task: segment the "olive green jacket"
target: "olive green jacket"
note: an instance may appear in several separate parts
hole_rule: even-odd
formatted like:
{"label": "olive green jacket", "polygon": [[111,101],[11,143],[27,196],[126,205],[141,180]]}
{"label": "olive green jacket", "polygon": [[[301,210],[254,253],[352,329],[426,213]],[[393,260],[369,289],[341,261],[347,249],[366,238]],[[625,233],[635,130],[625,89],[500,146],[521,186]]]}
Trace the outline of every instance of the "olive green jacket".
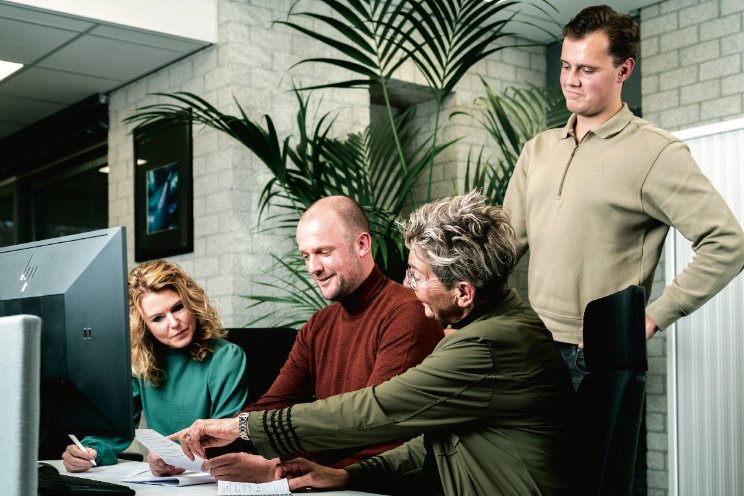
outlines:
{"label": "olive green jacket", "polygon": [[369,490],[395,486],[397,478],[422,473],[426,457],[433,458],[445,493],[449,495],[545,495],[570,494],[567,443],[567,410],[573,395],[566,367],[550,334],[534,312],[512,290],[505,298],[467,325],[441,341],[430,356],[419,365],[380,385],[306,404],[299,404],[284,409],[251,413],[248,421],[251,438],[257,450],[267,458],[309,451],[362,445],[423,434],[400,447],[348,468],[353,486]]}

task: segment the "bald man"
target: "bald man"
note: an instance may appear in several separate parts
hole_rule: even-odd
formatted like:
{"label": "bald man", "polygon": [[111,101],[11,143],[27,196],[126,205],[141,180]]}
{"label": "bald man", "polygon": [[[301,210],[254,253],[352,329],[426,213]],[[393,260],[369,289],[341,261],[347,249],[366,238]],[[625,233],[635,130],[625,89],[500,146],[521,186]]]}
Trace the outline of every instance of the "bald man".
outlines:
{"label": "bald man", "polygon": [[[363,210],[355,201],[343,196],[332,196],[317,201],[301,217],[296,233],[296,240],[308,272],[312,276],[324,298],[334,303],[314,314],[302,328],[286,362],[269,391],[256,403],[247,407],[244,411],[276,409],[299,403],[325,398],[379,384],[420,363],[433,349],[443,335],[440,325],[425,316],[423,307],[411,291],[386,277],[376,265],[371,253],[372,243],[368,220]],[[250,453],[231,453],[210,459],[202,467],[219,480],[258,482],[273,480],[278,459],[270,460]],[[314,453],[309,457],[323,464],[344,467],[402,444],[401,440],[359,449]]]}

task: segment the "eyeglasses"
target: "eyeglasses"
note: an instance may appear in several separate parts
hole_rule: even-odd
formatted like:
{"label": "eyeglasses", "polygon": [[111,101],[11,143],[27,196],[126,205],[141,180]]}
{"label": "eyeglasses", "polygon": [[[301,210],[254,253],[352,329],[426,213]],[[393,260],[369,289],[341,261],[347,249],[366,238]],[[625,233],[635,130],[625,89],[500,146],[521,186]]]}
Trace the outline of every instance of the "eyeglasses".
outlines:
{"label": "eyeglasses", "polygon": [[406,275],[407,283],[410,289],[414,291],[416,291],[417,284],[425,281],[422,280],[424,279],[418,279],[415,275],[412,269],[409,267],[406,271]]}

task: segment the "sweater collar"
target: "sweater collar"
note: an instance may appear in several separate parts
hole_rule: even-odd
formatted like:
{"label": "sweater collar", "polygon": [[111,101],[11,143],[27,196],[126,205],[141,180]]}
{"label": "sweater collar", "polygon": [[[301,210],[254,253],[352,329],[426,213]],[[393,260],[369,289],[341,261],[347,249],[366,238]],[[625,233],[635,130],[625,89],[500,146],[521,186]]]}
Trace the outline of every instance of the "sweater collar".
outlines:
{"label": "sweater collar", "polygon": [[[595,134],[600,138],[605,139],[609,138],[621,132],[630,122],[635,115],[628,108],[627,103],[623,103],[621,109],[609,119],[600,126],[589,131],[589,133]],[[561,133],[561,138],[575,137],[575,132],[576,114],[572,114],[566,124]]]}
{"label": "sweater collar", "polygon": [[338,301],[347,313],[352,314],[357,314],[363,312],[382,289],[389,279],[385,276],[379,268],[375,265],[369,276],[362,282],[360,286],[349,295]]}

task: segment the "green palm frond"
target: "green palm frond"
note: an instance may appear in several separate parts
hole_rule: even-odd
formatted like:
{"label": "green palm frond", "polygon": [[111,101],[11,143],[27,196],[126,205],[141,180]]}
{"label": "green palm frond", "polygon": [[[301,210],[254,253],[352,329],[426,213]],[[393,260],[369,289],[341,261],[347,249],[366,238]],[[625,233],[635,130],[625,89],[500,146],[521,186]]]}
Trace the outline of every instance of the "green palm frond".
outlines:
{"label": "green palm frond", "polygon": [[[292,11],[286,21],[277,21],[332,48],[341,57],[313,57],[302,60],[295,65],[307,63],[323,63],[341,68],[354,74],[351,79],[310,86],[302,89],[370,87],[374,85],[381,87],[390,125],[394,129],[394,119],[387,84],[393,73],[407,59],[403,47],[403,40],[411,31],[405,12],[407,2],[395,2],[391,0],[316,0],[314,6],[321,4],[335,14],[329,16],[310,11]],[[395,144],[398,157],[397,165],[405,173],[409,170],[398,135],[393,132],[392,139]],[[316,23],[323,25],[326,29],[317,29]],[[310,26],[303,25],[302,21],[308,22]]]}
{"label": "green palm frond", "polygon": [[[341,57],[310,58],[302,60],[295,65],[314,62],[332,65],[354,73],[355,77],[349,80],[333,82],[305,88],[306,89],[353,87],[367,87],[376,82],[382,82],[390,78],[392,74],[405,60],[406,56],[402,49],[402,37],[412,30],[404,13],[407,7],[407,2],[400,2],[373,0],[314,0],[314,7],[321,3],[334,14],[329,16],[310,11],[291,11],[287,20],[277,21],[334,49]],[[322,24],[326,29],[319,29],[312,24]]]}
{"label": "green palm frond", "polygon": [[[504,29],[517,18],[525,18],[519,22],[530,23],[517,7],[536,9],[546,16],[549,9],[557,11],[548,0],[521,1],[447,0],[409,0],[397,2],[389,0],[315,0],[314,4],[323,4],[334,15],[326,15],[311,11],[292,11],[286,20],[277,21],[333,49],[339,57],[314,57],[301,60],[296,64],[319,63],[332,65],[354,73],[352,78],[304,88],[306,89],[352,87],[367,87],[376,83],[384,86],[395,70],[408,59],[412,60],[435,93],[440,103],[448,96],[465,73],[483,58],[507,46],[496,43],[503,37],[511,34]],[[318,23],[325,28],[317,29]]]}
{"label": "green palm frond", "polygon": [[[158,94],[166,102],[138,108],[126,121],[135,124],[145,137],[163,127],[191,121],[225,132],[255,154],[267,167],[272,175],[262,190],[259,200],[259,219],[267,220],[268,229],[280,229],[292,234],[301,215],[315,201],[329,195],[346,195],[360,203],[370,217],[374,243],[373,253],[385,271],[390,265],[399,266],[403,261],[404,249],[395,225],[416,181],[430,166],[436,156],[454,142],[431,147],[432,138],[424,135],[420,126],[416,128],[413,112],[407,112],[394,119],[392,128],[383,121],[374,121],[365,131],[351,134],[344,139],[328,138],[335,120],[331,113],[320,114],[315,123],[310,123],[309,98],[295,90],[298,107],[296,119],[298,131],[295,144],[289,137],[279,137],[270,116],[264,116],[265,127],[253,121],[238,103],[239,115],[230,115],[222,112],[201,97],[188,93]],[[403,151],[408,168],[400,168],[399,149]]]}
{"label": "green palm frond", "polygon": [[470,191],[477,188],[494,203],[502,204],[504,196],[506,192],[513,168],[508,165],[505,160],[484,160],[483,153],[483,148],[482,146],[476,158],[472,156],[472,149],[469,151],[466,163],[466,171],[463,186],[463,191]]}
{"label": "green palm frond", "polygon": [[501,2],[477,0],[418,0],[406,2],[411,7],[406,12],[411,29],[399,34],[405,41],[403,49],[416,66],[434,92],[437,102],[441,104],[470,69],[486,57],[510,45],[499,43],[505,36],[513,35],[505,29],[523,15],[518,7],[522,6],[547,11],[542,6],[554,8],[547,0],[524,2],[516,0]]}
{"label": "green palm frond", "polygon": [[[412,60],[425,79],[434,96],[436,104],[434,129],[431,134],[429,159],[436,154],[440,113],[443,102],[466,73],[484,58],[506,46],[497,42],[509,33],[504,30],[520,12],[513,9],[519,6],[536,7],[545,12],[544,6],[553,8],[548,0],[492,2],[481,0],[409,0],[397,2],[390,0],[316,0],[315,5],[321,4],[334,15],[326,15],[311,11],[292,11],[287,19],[279,22],[333,49],[337,57],[313,57],[301,60],[298,64],[311,63],[322,63],[336,66],[352,73],[351,79],[310,86],[303,89],[366,87],[377,85],[381,88],[391,129],[396,128],[387,84],[395,70],[408,59]],[[397,146],[398,164],[405,175],[413,165],[407,162],[401,137],[394,132],[391,137]],[[428,163],[429,172],[426,199],[431,199],[433,164]]]}
{"label": "green palm frond", "polygon": [[265,127],[247,118],[241,108],[241,117],[224,114],[204,99],[192,93],[184,92],[156,93],[154,94],[172,102],[154,104],[138,108],[133,114],[124,119],[125,123],[137,123],[136,129],[142,132],[143,139],[147,139],[151,133],[156,133],[161,126],[170,126],[193,122],[199,123],[223,132],[235,139],[255,153],[272,171],[278,177],[283,177],[283,172],[286,168],[286,142],[280,142],[270,116],[264,116],[267,123]]}
{"label": "green palm frond", "polygon": [[525,143],[544,130],[564,125],[571,114],[566,108],[562,94],[557,90],[532,86],[527,88],[507,88],[501,93],[495,91],[482,79],[486,95],[476,100],[476,109],[472,112],[455,112],[451,116],[466,115],[480,122],[491,136],[500,151],[500,156],[496,159],[484,160],[481,151],[476,159],[469,152],[464,186],[466,191],[476,187],[482,188],[485,194],[498,203],[502,203],[510,179]]}
{"label": "green palm frond", "polygon": [[515,1],[509,2],[485,2],[481,0],[417,0],[409,3],[410,7],[406,14],[413,29],[410,34],[401,34],[405,39],[404,49],[434,91],[437,102],[441,104],[468,70],[485,57],[505,46],[494,43],[507,34],[504,30],[513,17],[505,15],[504,10],[519,3]]}
{"label": "green palm frond", "polygon": [[309,97],[303,98],[299,91],[295,90],[299,108],[297,118],[299,128],[298,143],[292,144],[289,136],[280,139],[270,116],[264,115],[264,126],[249,118],[241,106],[236,102],[241,115],[237,116],[224,113],[199,96],[184,92],[154,94],[167,102],[140,107],[124,121],[137,124],[136,128],[146,139],[163,127],[193,122],[213,128],[225,133],[243,145],[260,159],[273,175],[262,191],[259,201],[259,219],[269,206],[276,206],[279,210],[289,214],[288,219],[285,214],[282,219],[291,223],[311,204],[326,195],[323,179],[324,162],[320,159],[321,151],[334,122],[333,116],[329,113],[321,116],[313,128],[309,130],[307,122]]}
{"label": "green palm frond", "polygon": [[310,315],[325,307],[328,303],[319,292],[316,285],[305,269],[304,265],[296,253],[288,253],[281,257],[272,255],[273,263],[269,268],[264,271],[265,280],[256,282],[261,286],[268,289],[271,294],[242,296],[253,303],[247,308],[254,309],[266,303],[280,304],[284,310],[280,312],[271,310],[267,313],[259,315],[245,324],[246,328],[260,323],[273,327],[299,327],[306,322]]}

